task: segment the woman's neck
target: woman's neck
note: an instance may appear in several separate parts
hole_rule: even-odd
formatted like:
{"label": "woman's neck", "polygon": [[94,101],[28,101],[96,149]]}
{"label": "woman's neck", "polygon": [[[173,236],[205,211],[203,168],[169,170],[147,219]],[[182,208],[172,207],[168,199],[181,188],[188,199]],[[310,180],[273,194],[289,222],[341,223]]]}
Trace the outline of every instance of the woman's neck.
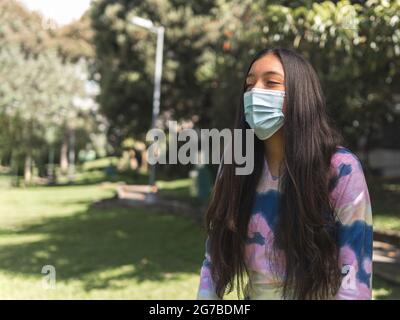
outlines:
{"label": "woman's neck", "polygon": [[283,161],[284,153],[284,144],[283,146],[284,139],[283,132],[283,128],[280,128],[276,133],[266,140],[264,140],[264,151],[265,157],[267,161],[269,170],[272,176],[276,176],[276,177],[280,175],[280,168]]}

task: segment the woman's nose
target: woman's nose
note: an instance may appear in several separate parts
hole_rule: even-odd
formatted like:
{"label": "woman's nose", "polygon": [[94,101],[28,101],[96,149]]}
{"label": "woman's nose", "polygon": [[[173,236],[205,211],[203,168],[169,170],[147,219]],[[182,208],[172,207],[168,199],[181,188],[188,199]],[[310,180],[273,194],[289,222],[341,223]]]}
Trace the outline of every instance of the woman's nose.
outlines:
{"label": "woman's nose", "polygon": [[265,88],[265,86],[262,80],[263,79],[260,79],[256,81],[253,87],[254,88],[266,89]]}

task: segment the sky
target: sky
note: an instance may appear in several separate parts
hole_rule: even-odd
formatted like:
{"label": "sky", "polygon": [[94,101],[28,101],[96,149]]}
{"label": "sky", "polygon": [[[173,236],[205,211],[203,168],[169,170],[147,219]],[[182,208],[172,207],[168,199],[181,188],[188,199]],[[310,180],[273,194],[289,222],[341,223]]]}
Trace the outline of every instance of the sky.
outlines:
{"label": "sky", "polygon": [[60,25],[66,24],[76,19],[80,18],[83,13],[89,8],[90,2],[92,0],[19,0],[23,3],[31,10],[40,11],[43,16],[50,18],[54,20]]}

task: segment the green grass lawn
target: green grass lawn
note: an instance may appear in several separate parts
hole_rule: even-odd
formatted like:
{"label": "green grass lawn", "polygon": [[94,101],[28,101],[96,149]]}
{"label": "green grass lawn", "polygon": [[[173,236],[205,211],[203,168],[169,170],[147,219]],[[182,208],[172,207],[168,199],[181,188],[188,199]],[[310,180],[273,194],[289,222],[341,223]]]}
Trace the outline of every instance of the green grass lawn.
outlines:
{"label": "green grass lawn", "polygon": [[[92,205],[95,200],[112,197],[114,193],[113,184],[105,185],[91,181],[87,184],[46,187],[9,188],[5,176],[0,177],[0,299],[194,299],[197,291],[200,269],[204,254],[204,235],[200,227],[188,218],[151,210],[127,208],[99,208]],[[374,299],[400,299],[400,288],[374,277]],[[162,193],[178,197],[188,195],[189,181],[184,179],[171,182],[163,182],[159,184]],[[56,288],[46,289],[42,284],[44,275],[40,272],[45,265],[53,265],[56,269]],[[233,292],[225,299],[235,299]]]}
{"label": "green grass lawn", "polygon": [[400,231],[400,179],[386,179],[370,178],[368,181],[368,186],[371,199],[373,218],[373,224],[375,229],[388,230]]}
{"label": "green grass lawn", "polygon": [[[24,189],[11,189],[1,188],[0,199],[0,299],[58,299],[62,298],[95,299],[195,299],[198,282],[198,276],[204,252],[203,235],[200,228],[188,219],[154,211],[125,208],[94,208],[90,205],[95,200],[112,196],[114,191],[97,185],[82,186],[40,187]],[[56,289],[43,289],[41,269],[45,265],[53,265],[56,269]]]}

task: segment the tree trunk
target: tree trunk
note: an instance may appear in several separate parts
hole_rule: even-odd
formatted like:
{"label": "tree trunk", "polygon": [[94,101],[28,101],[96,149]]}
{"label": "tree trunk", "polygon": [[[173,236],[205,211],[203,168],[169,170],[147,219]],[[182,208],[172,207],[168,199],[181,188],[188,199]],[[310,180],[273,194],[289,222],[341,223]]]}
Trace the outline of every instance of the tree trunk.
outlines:
{"label": "tree trunk", "polygon": [[143,172],[148,172],[148,165],[147,154],[147,150],[145,149],[141,151],[140,150],[141,155],[141,159],[140,170]]}
{"label": "tree trunk", "polygon": [[14,187],[19,187],[19,178],[18,173],[19,175],[18,168],[18,160],[15,154],[15,152],[11,151],[10,162],[11,169],[13,177],[13,178],[11,181],[11,186]]}
{"label": "tree trunk", "polygon": [[68,136],[66,133],[63,138],[63,139],[60,152],[60,169],[62,174],[66,174],[68,170]]}
{"label": "tree trunk", "polygon": [[70,129],[68,133],[69,137],[69,147],[68,158],[69,162],[68,171],[68,178],[70,183],[72,183],[74,181],[75,177],[75,146],[76,142],[75,131],[74,129]]}
{"label": "tree trunk", "polygon": [[49,150],[48,162],[47,171],[48,180],[50,184],[53,184],[55,182],[54,157],[54,148],[52,145]]}
{"label": "tree trunk", "polygon": [[27,154],[25,158],[24,173],[24,179],[26,184],[28,185],[31,183],[32,179],[32,158],[30,154]]}

